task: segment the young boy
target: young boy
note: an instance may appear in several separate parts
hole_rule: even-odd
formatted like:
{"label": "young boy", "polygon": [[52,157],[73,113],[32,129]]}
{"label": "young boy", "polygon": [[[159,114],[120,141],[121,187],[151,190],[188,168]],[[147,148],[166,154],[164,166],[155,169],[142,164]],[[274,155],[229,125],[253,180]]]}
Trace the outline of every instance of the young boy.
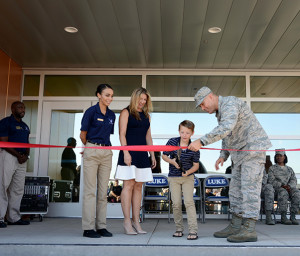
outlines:
{"label": "young boy", "polygon": [[[184,202],[187,214],[189,230],[187,240],[195,240],[198,238],[197,231],[198,231],[197,218],[195,206],[193,198],[194,184],[194,175],[193,173],[199,169],[199,164],[200,152],[198,151],[194,152],[187,149],[179,149],[179,150],[167,152],[165,151],[162,156],[163,160],[169,163],[169,170],[168,179],[171,192],[172,205],[173,209],[174,220],[176,227],[176,231],[173,235],[173,237],[182,237],[184,228],[182,213],[182,192],[184,197]],[[179,131],[180,137],[171,138],[166,145],[171,145],[176,146],[187,147],[191,142],[190,138],[194,133],[194,123],[185,119],[184,121],[179,124]]]}

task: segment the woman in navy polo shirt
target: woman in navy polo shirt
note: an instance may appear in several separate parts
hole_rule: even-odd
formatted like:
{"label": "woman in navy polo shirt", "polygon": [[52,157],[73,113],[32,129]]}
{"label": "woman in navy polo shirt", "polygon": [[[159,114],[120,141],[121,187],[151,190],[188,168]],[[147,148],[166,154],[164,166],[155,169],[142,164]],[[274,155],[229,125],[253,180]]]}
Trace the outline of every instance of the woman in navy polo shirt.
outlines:
{"label": "woman in navy polo shirt", "polygon": [[[99,99],[99,103],[87,109],[83,116],[80,136],[82,143],[88,148],[84,148],[83,161],[84,184],[82,214],[82,220],[83,236],[93,238],[98,238],[102,236],[111,237],[112,235],[106,228],[107,189],[112,165],[112,150],[89,148],[87,147],[104,146],[111,146],[110,135],[114,133],[115,113],[108,108],[113,99],[113,90],[111,86],[107,84],[100,84],[97,88],[96,95]],[[96,223],[95,220],[95,211],[96,213]],[[97,196],[95,195],[97,191]]]}
{"label": "woman in navy polo shirt", "polygon": [[[121,195],[122,210],[124,215],[124,221],[123,225],[126,234],[130,235],[143,234],[148,233],[142,229],[139,222],[143,182],[152,181],[153,179],[151,168],[156,167],[156,162],[154,152],[150,152],[151,158],[151,162],[149,161],[148,152],[129,151],[125,150],[119,152],[118,165],[114,179],[123,180],[123,189]],[[152,108],[151,98],[149,92],[144,88],[138,88],[133,91],[131,98],[130,105],[121,112],[119,119],[119,129],[120,141],[122,146],[129,145],[153,145],[150,126],[150,112]],[[132,205],[132,223],[130,217],[130,211]]]}

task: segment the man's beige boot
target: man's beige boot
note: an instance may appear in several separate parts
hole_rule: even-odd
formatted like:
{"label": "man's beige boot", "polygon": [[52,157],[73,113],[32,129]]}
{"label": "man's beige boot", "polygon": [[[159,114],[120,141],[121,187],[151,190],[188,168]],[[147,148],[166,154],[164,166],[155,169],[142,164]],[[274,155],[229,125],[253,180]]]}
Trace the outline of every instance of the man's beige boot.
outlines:
{"label": "man's beige boot", "polygon": [[291,221],[288,219],[287,218],[286,214],[288,213],[286,212],[281,212],[281,223],[285,225],[292,225],[292,221]]}
{"label": "man's beige boot", "polygon": [[293,225],[299,225],[299,223],[296,218],[296,213],[291,213],[290,219]]}
{"label": "man's beige boot", "polygon": [[269,225],[275,225],[275,222],[272,218],[272,211],[266,211],[266,224]]}
{"label": "man's beige boot", "polygon": [[221,238],[226,238],[230,236],[230,235],[237,234],[240,230],[242,223],[242,218],[234,214],[233,213],[231,223],[224,229],[220,231],[214,233],[214,237]]}
{"label": "man's beige boot", "polygon": [[248,219],[244,219],[244,221],[243,225],[240,230],[240,231],[238,234],[234,234],[228,237],[226,241],[238,243],[243,242],[256,242],[257,240],[257,235],[255,230],[256,220],[254,219],[246,218]]}

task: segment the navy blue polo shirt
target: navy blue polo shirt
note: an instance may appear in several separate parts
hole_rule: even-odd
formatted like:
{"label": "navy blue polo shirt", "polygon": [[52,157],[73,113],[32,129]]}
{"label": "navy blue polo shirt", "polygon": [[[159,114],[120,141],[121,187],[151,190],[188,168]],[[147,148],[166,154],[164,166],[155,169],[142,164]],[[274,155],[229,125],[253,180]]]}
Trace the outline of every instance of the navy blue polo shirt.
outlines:
{"label": "navy blue polo shirt", "polygon": [[105,115],[102,114],[100,108],[99,103],[97,103],[97,104],[93,106],[86,110],[82,119],[81,124],[81,131],[87,131],[87,134],[86,139],[94,143],[102,144],[111,145],[110,138],[110,134],[114,134],[114,129],[115,117],[116,119],[115,113],[108,108]]}
{"label": "navy blue polo shirt", "polygon": [[[183,149],[180,157],[182,164],[182,166],[184,170],[189,170],[193,165],[193,163],[199,163],[200,155],[200,151],[195,152],[187,149]],[[169,164],[169,172],[168,176],[171,177],[177,177],[182,176],[182,171],[171,164]],[[166,145],[177,146],[181,145],[180,144],[180,137],[170,138]],[[172,159],[174,159],[175,158],[177,154],[177,150],[173,150],[175,151],[164,151],[163,154],[168,156]],[[192,175],[194,174],[189,174]]]}
{"label": "navy blue polo shirt", "polygon": [[[0,121],[0,137],[8,137],[8,141],[11,142],[25,143],[29,143],[29,138],[30,130],[26,123],[22,121],[18,122],[13,115],[10,116],[5,118]],[[19,152],[26,152],[27,148],[16,148],[15,150]]]}

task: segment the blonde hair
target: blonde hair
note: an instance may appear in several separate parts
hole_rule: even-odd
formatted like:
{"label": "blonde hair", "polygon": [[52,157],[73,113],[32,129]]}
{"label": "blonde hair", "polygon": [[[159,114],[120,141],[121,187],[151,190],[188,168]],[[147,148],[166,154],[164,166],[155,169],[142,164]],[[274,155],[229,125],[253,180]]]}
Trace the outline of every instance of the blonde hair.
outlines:
{"label": "blonde hair", "polygon": [[134,116],[137,120],[140,120],[140,116],[137,110],[138,103],[142,94],[144,94],[147,96],[147,100],[142,110],[146,117],[149,118],[150,114],[151,111],[152,113],[152,103],[150,93],[144,88],[141,87],[136,89],[132,92],[129,108],[129,110],[130,114]]}

